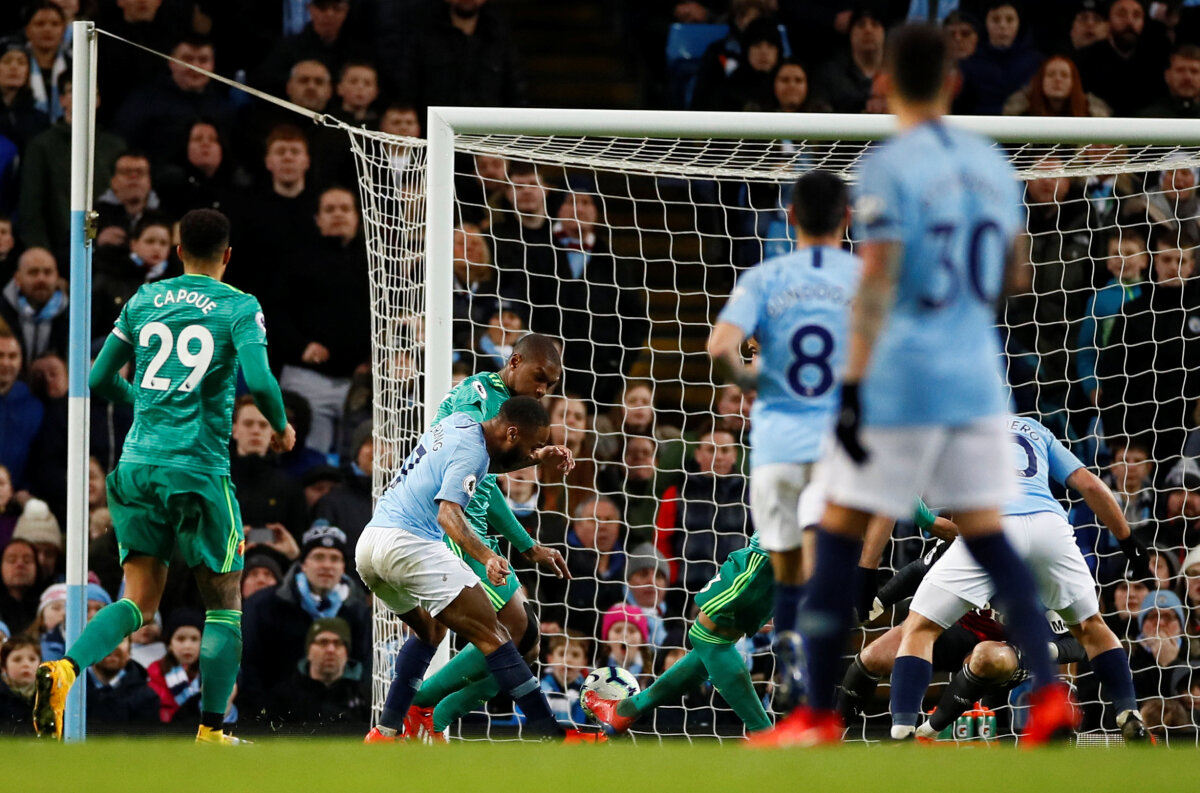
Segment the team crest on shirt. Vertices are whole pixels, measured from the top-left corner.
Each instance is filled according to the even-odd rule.
[[[477,479],[475,475],[468,475],[463,481],[463,488],[469,497],[473,497],[475,493],[477,484]]]
[[[883,213],[885,209],[885,203],[882,197],[875,195],[862,195],[856,202],[854,206],[854,212],[863,224],[869,225],[876,221]]]
[[[476,380],[472,384],[475,391],[476,391],[480,398],[486,401],[487,397],[487,393],[486,389],[481,381]]]

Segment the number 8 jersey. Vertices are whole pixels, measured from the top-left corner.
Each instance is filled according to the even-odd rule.
[[[831,426],[839,403],[838,386],[845,363],[850,304],[856,291],[862,264],[856,256],[836,248],[822,246],[805,248],[764,261],[742,275],[717,320],[733,324],[759,342],[758,394],[751,413],[751,467],[780,463],[807,463],[819,460],[822,443]]]
[[[229,472],[229,440],[231,433],[239,350],[250,344],[266,344],[265,319],[256,298],[208,276],[189,274],[141,286],[123,309],[111,332],[133,347],[135,369],[132,381],[135,394],[135,418],[122,452],[122,462],[143,463],[227,476]]]

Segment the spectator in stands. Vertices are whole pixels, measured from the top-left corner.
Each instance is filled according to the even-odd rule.
[[[31,5],[27,13],[24,31],[31,69],[29,85],[33,95],[35,108],[48,116],[51,122],[56,121],[63,115],[58,95],[58,78],[69,70],[70,64],[67,54],[62,51],[61,45],[66,29],[65,17],[58,6],[46,0],[40,0]]]
[[[100,28],[157,52],[165,52],[187,34],[193,21],[191,4],[185,3],[164,2],[160,0],[117,0],[116,4],[106,3],[101,6],[97,21]],[[97,73],[101,95],[105,97],[105,104],[98,109],[106,119],[120,109],[129,93],[144,82],[150,82],[168,72],[167,66],[159,56],[126,45],[105,47],[104,66]],[[129,79],[136,74],[137,79]]]
[[[13,222],[10,217],[0,216],[0,281],[5,282],[15,274],[17,261],[24,249],[16,241],[14,231]]]
[[[576,506],[566,540],[566,557],[573,579],[567,582],[567,602],[569,607],[595,613],[623,600],[625,583],[625,559],[619,509],[612,500],[603,496],[593,496]]]
[[[772,10],[770,0],[733,0],[730,5],[729,16],[730,31],[726,36],[710,45],[701,58],[690,107],[698,109],[712,108],[721,85],[745,61],[745,52],[742,42],[743,34],[751,23],[770,14]]]
[[[186,134],[181,162],[174,159],[163,167],[157,181],[159,194],[165,209],[174,216],[181,216],[192,209],[203,208],[217,209],[236,215],[244,215],[234,192],[246,186],[249,180],[233,160],[233,154],[222,135],[214,124],[206,120],[197,120],[192,123]]]
[[[26,246],[47,248],[54,253],[56,260],[66,261],[68,252],[70,207],[71,74],[66,71],[59,79],[59,101],[64,110],[64,116],[50,128],[31,139],[23,155],[18,217],[20,237]],[[93,184],[95,192],[93,198],[113,180],[116,157],[125,148],[123,140],[98,127],[95,132]]]
[[[1091,93],[1084,93],[1077,67],[1068,57],[1057,55],[1045,60],[1031,80],[1029,85],[1012,94],[1004,104],[1002,112],[1006,115],[1094,117],[1108,117],[1112,112],[1103,101]]]
[[[36,616],[39,599],[45,586],[38,577],[37,548],[28,541],[14,538],[8,542],[0,556],[0,620],[15,634],[20,633],[30,626]]]
[[[366,665],[370,664],[371,642],[370,610],[360,585],[345,574],[347,547],[345,533],[319,520],[303,537],[300,560],[288,571],[279,587],[259,591],[244,602],[244,686],[238,702],[250,704],[252,713],[265,704],[264,697],[278,681],[286,679],[305,655],[305,636],[316,619],[341,616],[351,627],[350,657]]]
[[[509,190],[508,161],[501,157],[476,154],[473,159],[473,168],[469,168],[467,174],[457,174],[456,191],[460,196],[460,210],[464,221],[475,223],[479,228],[486,231],[492,226],[494,211],[506,207]]]
[[[1181,547],[1190,547],[1200,543],[1200,464],[1190,458],[1183,458],[1174,464],[1169,471],[1164,482],[1165,495],[1163,519],[1158,523],[1151,538],[1155,546],[1171,554]],[[1169,564],[1179,560],[1168,556]]]
[[[1149,591],[1146,582],[1129,580],[1121,578],[1114,581],[1104,592],[1107,602],[1106,607],[1102,609],[1106,623],[1127,646],[1137,638],[1137,616]]]
[[[985,19],[987,41],[980,44],[975,53],[960,64],[963,82],[962,88],[955,102],[955,111],[962,113],[996,115],[1000,113],[1007,98],[1031,80],[1043,58],[1034,48],[1029,34],[1021,29],[1019,13],[1011,0],[993,0],[988,4]]]
[[[338,107],[334,110],[333,115],[343,121],[356,126],[376,127],[380,120],[380,115],[374,106],[380,95],[378,74],[374,66],[368,63],[351,61],[341,67],[336,92],[339,99]]]
[[[1134,676],[1135,688],[1139,699],[1179,696],[1187,691],[1190,682],[1189,665],[1189,648],[1184,636],[1185,617],[1180,599],[1171,591],[1155,591],[1148,595],[1138,614],[1138,640],[1130,656],[1130,666]]]
[[[1167,543],[1163,540],[1162,547],[1150,547],[1147,552],[1147,561],[1152,574],[1149,584],[1153,589],[1172,590],[1176,587],[1179,561],[1175,547],[1165,548]]]
[[[970,14],[959,10],[955,10],[946,16],[943,25],[949,44],[950,55],[956,63],[964,61],[975,53],[980,39],[980,26],[978,20]]]
[[[26,633],[30,636],[38,639],[43,660],[56,660],[65,654],[65,644],[63,628],[65,622],[67,590],[66,584],[58,583],[46,588],[39,599],[38,609],[34,621]]]
[[[564,386],[590,396],[595,405],[612,404],[638,352],[649,334],[650,323],[643,294],[644,279],[633,262],[615,257],[612,252],[594,183],[576,181],[555,213],[551,231],[555,256],[553,262],[539,258],[528,261],[530,302],[535,306],[529,322],[532,329],[564,339],[564,370],[568,373]],[[553,263],[553,270],[539,269]]]
[[[344,64],[364,50],[364,43],[353,40],[345,24],[350,10],[350,0],[310,0],[307,5],[309,21],[298,34],[287,36],[280,40],[259,67],[254,83],[271,93],[278,94],[288,79],[290,70],[297,64],[304,61],[322,62],[329,74],[337,74]]]
[[[1103,13],[1103,6],[1099,0],[1081,0],[1073,17],[1069,33],[1069,40],[1072,53],[1076,54],[1091,45],[1102,41],[1108,38],[1109,33],[1107,17]]]
[[[622,517],[628,529],[630,544],[637,545],[654,540],[656,515],[658,507],[658,498],[662,489],[658,483],[656,462],[657,442],[651,437],[643,435],[625,435],[620,462],[606,465],[600,476],[601,490],[615,499],[621,507]]]
[[[296,430],[297,438],[296,446],[290,451],[280,455],[280,460],[285,472],[296,481],[302,481],[309,472],[316,468],[327,467],[327,456],[306,446],[307,437],[311,428],[312,418],[311,408],[305,398],[293,391],[283,391],[282,395],[288,420]],[[307,506],[311,508],[317,499],[306,491]]]
[[[1108,346],[1113,328],[1125,305],[1138,299],[1143,292],[1146,272],[1149,268],[1148,231],[1145,226],[1118,226],[1104,237],[1105,265],[1111,277],[1106,285],[1088,297],[1076,342],[1075,363],[1084,390],[1092,404],[1098,404],[1100,396],[1096,370],[1099,352]]]
[[[681,437],[679,428],[659,422],[653,401],[653,381],[627,378],[623,383],[619,403],[605,414],[596,417],[595,427],[598,438],[597,453],[600,458],[610,460],[619,456],[623,436],[647,436],[661,442],[675,441]]]
[[[668,605],[670,567],[667,560],[650,542],[632,547],[627,555],[625,604],[640,609],[647,620],[649,644],[662,647],[666,642],[669,634],[680,634],[685,626],[675,610]]]
[[[1144,9],[1138,0],[1114,0],[1108,8],[1108,37],[1080,50],[1076,59],[1083,81],[1084,89],[1097,95],[1109,105],[1116,116],[1129,116],[1145,105],[1148,98],[1157,94],[1163,71],[1167,66],[1167,46],[1159,23],[1146,22]]]
[[[26,384],[18,379],[22,368],[21,345],[8,327],[0,325],[0,425],[6,429],[0,440],[0,465],[4,465],[11,474],[14,487],[20,492],[26,488],[26,475],[25,470],[33,440],[36,436],[43,418],[44,409]]]
[[[882,70],[884,49],[885,29],[876,9],[866,3],[855,7],[851,17],[849,32],[849,49],[842,51],[818,70],[816,79],[820,94],[832,107],[835,112],[858,113],[864,110],[874,77]]]
[[[546,643],[547,649],[543,658],[544,673],[541,682],[541,687],[559,723],[565,726],[583,726],[589,721],[580,704],[582,686],[591,667],[591,640],[581,632],[569,628],[565,635],[551,636]]]
[[[1153,276],[1143,295],[1124,306],[1123,316],[1115,322],[1108,346],[1101,352],[1097,370],[1105,431],[1109,434],[1136,435],[1153,430],[1152,457],[1157,460],[1169,460],[1182,452],[1188,426],[1192,425],[1192,404],[1200,394],[1200,379],[1196,374],[1200,365],[1200,286],[1192,278],[1194,267],[1192,248],[1180,248],[1177,231],[1161,224],[1151,232]]]
[[[480,327],[485,326],[501,305],[496,293],[495,270],[487,240],[478,225],[464,221],[454,232],[453,265],[453,315],[454,319],[453,342],[457,360],[472,361],[475,335]],[[477,368],[471,365],[472,372]]]
[[[393,102],[386,107],[379,120],[379,130],[392,135],[416,138],[421,137],[421,124],[416,110],[411,104],[400,102]],[[411,147],[399,144],[391,144],[388,149],[388,159],[393,170],[402,182],[410,177],[405,173],[414,167],[416,163]],[[464,198],[460,210],[466,220],[475,216],[467,204],[469,199]]]
[[[775,74],[773,85],[773,91],[775,100],[774,109],[781,112],[827,112],[831,109],[828,104],[814,93],[806,71],[799,62],[791,59],[784,59],[780,64]]]
[[[246,552],[241,587],[243,602],[256,593],[264,589],[273,589],[284,579],[283,568],[280,562],[279,555],[265,548],[260,547]]]
[[[526,82],[507,28],[486,0],[447,0],[430,3],[416,18],[401,74],[396,76],[396,83],[406,87],[414,104],[423,109],[431,105],[520,107],[526,105]]]
[[[528,305],[546,296],[546,288],[540,284],[557,271],[557,259],[551,232],[552,225],[547,212],[547,191],[541,175],[532,163],[513,162],[509,164],[508,195],[490,227],[497,270],[497,289],[502,298]],[[539,332],[553,332],[534,323],[533,329]],[[534,296],[531,281],[539,285],[540,292]],[[537,274],[542,281],[534,281],[529,274]]]
[[[140,665],[146,668],[165,657],[167,649],[165,644],[162,640],[162,620],[160,612],[155,612],[152,619],[145,621],[142,627],[130,635],[131,645],[131,658]]]
[[[48,114],[37,108],[30,85],[31,61],[29,53],[15,40],[0,41],[0,136],[6,137],[15,144],[19,152],[23,151],[28,141],[48,127],[50,123]]]
[[[1101,477],[1114,493],[1130,526],[1136,531],[1147,526],[1154,516],[1155,492],[1153,485],[1154,461],[1150,459],[1149,451],[1144,442],[1139,439],[1113,438],[1108,443],[1112,458]]]
[[[313,59],[306,59],[295,63],[291,68],[286,87],[286,95],[292,102],[315,112],[324,112],[333,95],[333,88],[331,72],[323,62]]]
[[[1167,95],[1143,108],[1138,115],[1145,117],[1172,118],[1200,118],[1200,48],[1194,44],[1188,43],[1177,46],[1170,56],[1169,64],[1164,73]]]
[[[342,469],[339,481],[314,505],[313,514],[316,519],[323,519],[341,528],[346,535],[349,547],[354,547],[362,531],[369,521],[373,512],[372,483],[374,460],[373,424],[368,421],[355,428],[350,441],[351,454]],[[347,559],[347,569],[352,572],[356,569],[353,556]]]
[[[194,122],[202,118],[222,129],[228,129],[234,117],[227,88],[185,64],[209,71],[215,71],[214,47],[210,39],[193,35],[179,41],[171,50],[171,56],[182,63],[168,62],[169,74],[133,90],[115,118],[115,127],[130,145],[149,154],[155,162],[162,162],[174,154],[177,141],[183,139]]]
[[[142,285],[184,274],[181,263],[170,257],[172,246],[172,224],[164,214],[148,213],[141,217],[133,229],[128,249],[121,246],[101,246],[95,254],[92,306],[92,339],[101,342],[109,335],[124,306]]]
[[[198,712],[200,691],[200,669],[199,664],[204,617],[201,611],[187,607],[181,607],[174,610],[167,621],[164,636],[166,648],[166,654],[147,668],[148,684],[159,698],[159,718],[162,723],[171,723],[183,711],[180,721],[192,722],[189,717],[193,711]]]
[[[477,337],[473,351],[476,371],[498,371],[502,370],[512,353],[513,346],[519,338],[528,332],[521,314],[512,308],[502,306],[498,303]]]
[[[515,517],[528,528],[532,518],[536,518],[539,494],[538,490],[537,469],[532,466],[502,475],[498,480],[507,502]]]
[[[1147,213],[1152,224],[1167,224],[1179,232],[1179,243],[1190,248],[1197,243],[1197,219],[1200,215],[1200,201],[1197,197],[1197,169],[1190,166],[1171,168],[1162,171],[1159,176],[1158,189],[1148,191]],[[1186,157],[1180,153],[1167,158],[1168,162],[1184,161]]]
[[[16,336],[23,360],[30,361],[51,350],[65,354],[68,346],[69,321],[66,296],[60,287],[59,271],[52,252],[44,248],[33,247],[26,250],[19,259],[16,273],[0,293],[0,316]]]
[[[306,445],[323,453],[338,450],[339,431],[350,431],[341,427],[342,410],[355,369],[370,362],[370,313],[362,309],[369,304],[369,276],[365,242],[361,234],[355,195],[345,188],[330,188],[320,194],[316,218],[316,234],[304,255],[278,274],[271,296],[273,346],[283,366],[279,385],[306,397],[313,414],[313,424]]]
[[[774,104],[774,76],[782,57],[783,48],[778,23],[769,18],[759,18],[750,23],[741,33],[741,47],[744,57],[733,71],[717,85],[706,108],[693,104],[698,109],[741,111],[759,111],[770,109]]]
[[[21,505],[14,497],[15,493],[11,476],[6,466],[0,465],[0,548],[4,547],[10,539],[21,511]]]
[[[131,151],[117,157],[110,184],[110,189],[100,196],[96,203],[98,233],[96,241],[98,245],[125,245],[136,224],[146,212],[160,209],[160,199],[152,187],[150,158],[144,153]]]
[[[268,545],[293,560],[300,554],[297,540],[309,524],[302,493],[298,483],[284,472],[278,457],[270,448],[272,429],[250,395],[246,394],[236,399],[232,429],[235,452],[230,459],[230,477],[237,489],[243,523],[246,527],[269,528],[274,538]]]
[[[369,723],[371,702],[367,679],[362,662],[349,658],[352,634],[350,625],[343,619],[334,617],[315,620],[306,634],[305,656],[287,678],[277,683],[271,692],[268,710],[272,722],[297,727],[303,727],[305,735],[337,728],[362,732]]]
[[[1189,551],[1183,559],[1177,592],[1184,607],[1186,615],[1185,631],[1189,645],[1189,655],[1193,655],[1200,651],[1200,544]]]
[[[85,681],[81,681],[86,689],[86,711],[89,731],[99,726],[114,727],[148,726],[159,724],[160,698],[149,686],[147,671],[131,658],[131,642],[126,636],[113,652],[87,669]]]
[[[33,735],[30,715],[32,711],[37,667],[43,661],[37,639],[26,636],[17,636],[5,640],[0,648],[0,735]]]
[[[715,574],[718,565],[733,551],[744,547],[753,531],[748,510],[749,495],[747,478],[735,472],[738,450],[733,435],[728,431],[717,429],[703,433],[695,450],[696,470],[686,474],[682,485],[670,488],[664,493],[657,521],[656,545],[672,563],[672,580],[693,595],[702,589]]]
[[[650,675],[651,667],[649,626],[646,617],[638,608],[623,603],[612,606],[603,612],[600,635],[602,646],[599,660],[605,665],[622,668],[637,676]]]
[[[48,582],[56,580],[65,572],[65,562],[63,555],[65,548],[65,538],[58,522],[45,501],[32,497],[26,503],[14,529],[13,540],[24,540],[35,548],[37,557],[37,580]]]
[[[560,397],[551,398],[548,409],[551,419],[550,444],[565,445],[571,449],[577,466],[565,477],[552,466],[546,465],[539,467],[539,479],[541,486],[542,507],[544,511],[574,514],[581,501],[590,499],[596,485],[595,441],[586,404],[582,399],[570,392]]]

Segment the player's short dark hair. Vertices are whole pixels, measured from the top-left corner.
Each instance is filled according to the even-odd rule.
[[[225,215],[218,211],[210,209],[195,209],[185,214],[180,222],[180,243],[186,257],[207,261],[211,261],[222,257],[229,244],[230,224]]]
[[[520,354],[524,359],[539,361],[549,365],[562,366],[561,355],[550,337],[539,333],[531,332],[525,334],[513,344],[512,355]]]
[[[544,406],[536,399],[526,396],[512,396],[501,405],[498,417],[505,423],[515,425],[523,432],[536,430],[549,425],[550,417]]]
[[[844,181],[830,170],[813,170],[799,177],[793,186],[792,201],[797,224],[804,233],[810,236],[823,236],[836,231],[843,222],[849,201],[848,189]]]
[[[910,24],[898,28],[890,37],[887,60],[887,69],[892,78],[895,89],[902,98],[915,102],[930,101],[936,98],[943,85],[951,67],[951,59],[945,36],[939,28],[928,24]]]

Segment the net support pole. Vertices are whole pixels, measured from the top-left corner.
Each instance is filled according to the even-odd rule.
[[[68,421],[66,563],[67,592],[65,638],[68,647],[78,638],[86,624],[88,560],[88,483],[90,427],[90,395],[87,381],[90,359],[91,289],[91,244],[90,240],[95,110],[96,33],[93,22],[77,21],[73,23],[74,54],[72,88],[69,330],[70,334],[68,369],[69,382]],[[69,693],[65,711],[64,739],[70,743],[85,739],[85,699],[86,681],[81,681]]]

